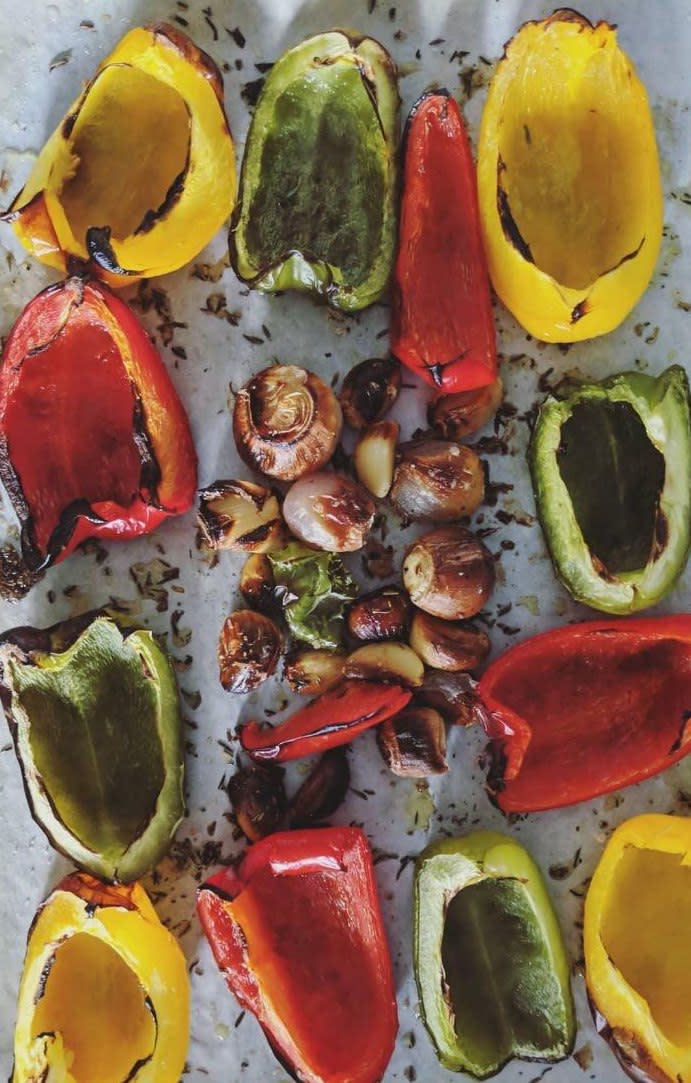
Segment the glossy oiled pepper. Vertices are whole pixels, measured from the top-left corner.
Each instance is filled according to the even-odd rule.
[[[545,341],[573,342],[604,334],[618,326],[641,297],[653,273],[662,237],[663,199],[654,126],[646,92],[629,58],[618,46],[615,28],[602,21],[594,25],[573,10],[561,9],[543,21],[527,22],[507,45],[491,83],[482,119],[478,155],[479,200],[490,275],[497,294],[528,332]]]
[[[336,686],[310,702],[277,727],[263,727],[257,722],[251,722],[241,729],[240,738],[242,746],[254,760],[281,762],[302,757],[350,742],[361,733],[398,713],[410,700],[412,693],[400,686],[358,679],[344,679]]]
[[[447,92],[426,93],[414,106],[407,124],[399,244],[392,289],[391,353],[434,387],[446,393],[464,391],[491,384],[497,377],[496,340],[491,305],[488,274],[480,228],[476,176],[469,143],[459,106]]]
[[[447,839],[429,846],[418,859],[415,878],[414,927],[415,970],[424,1020],[443,1066],[482,1078],[497,1072],[510,1057],[556,1060],[567,1056],[574,1039],[574,1012],[569,983],[569,966],[557,920],[541,874],[528,853],[512,838],[488,832],[478,832],[459,839]]]
[[[136,883],[127,887],[107,887],[86,874],[71,874],[60,883],[41,906],[31,927],[18,999],[12,1083],[36,1083],[49,1080],[64,1083],[178,1083],[184,1065],[189,1033],[189,984],[185,959],[174,937],[161,924],[143,888]]]
[[[507,812],[526,812],[559,807],[590,799],[658,774],[691,752],[691,614],[661,617],[589,622],[557,628],[534,637],[507,651],[485,671],[477,689],[487,713],[483,723],[491,740],[492,765],[487,783],[499,807]]]
[[[194,502],[196,487],[196,457],[187,416],[161,359],[145,331],[128,307],[103,285],[73,277],[40,293],[24,310],[11,331],[5,347],[0,374],[0,474],[22,526],[22,554],[29,568],[39,569],[62,559],[86,538],[129,538],[152,530],[166,518],[186,511]]]
[[[278,833],[252,845],[237,869],[225,869],[202,886],[198,899],[199,916],[217,963],[241,1006],[255,1014],[276,1054],[295,1078],[307,1083],[378,1083],[392,1054],[397,1027],[397,1013],[390,959],[378,901],[371,854],[365,836],[358,828],[340,827]]]
[[[194,257],[214,235],[232,211],[236,188],[233,146],[223,105],[223,80],[217,65],[177,28],[164,24],[131,30],[101,65],[42,150],[26,184],[3,217],[12,224],[20,240],[36,257],[62,271],[71,271],[75,261],[88,264],[91,271],[116,286],[176,270]]]
[[[683,368],[673,365],[658,377],[636,372],[621,373],[599,384],[575,385],[558,397],[550,397],[540,407],[530,446],[530,463],[538,513],[556,571],[575,599],[605,612],[624,614],[650,607],[663,597],[685,566],[691,540],[691,431],[688,378]]]
[[[689,1083],[691,1079],[691,1028],[688,1009],[691,998],[691,821],[681,816],[645,815],[624,822],[610,838],[592,879],[585,901],[584,932],[586,979],[597,1028],[608,1041],[625,1071],[638,1083]]]

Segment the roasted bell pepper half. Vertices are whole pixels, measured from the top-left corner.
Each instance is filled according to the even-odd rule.
[[[396,154],[399,131],[399,103],[396,66],[382,45],[370,38],[338,30],[313,36],[282,55],[267,76],[250,127],[242,164],[239,195],[230,230],[230,257],[237,275],[251,286],[267,292],[289,289],[309,292],[346,312],[361,309],[377,300],[388,286],[396,245]]]
[[[391,964],[381,915],[370,849],[362,830],[352,827],[330,827],[278,833],[253,844],[236,869],[226,868],[203,885],[198,894],[198,913],[216,962],[241,1006],[255,1014],[275,1053],[293,1077],[305,1083],[378,1083],[392,1054],[398,1023]]]
[[[496,1073],[512,1057],[555,1061],[568,1056],[574,1040],[575,1020],[569,980],[570,970],[558,922],[540,871],[526,850],[510,837],[482,831],[458,839],[447,839],[429,846],[417,859],[414,886],[414,963],[423,1019],[442,1064],[453,1071],[465,1071],[480,1079]]]
[[[499,297],[528,332],[543,341],[574,342],[604,334],[616,328],[634,307],[648,285],[657,261],[663,229],[663,196],[654,125],[646,91],[627,55],[618,46],[615,27],[603,22],[593,24],[572,9],[561,9],[542,21],[527,22],[506,47],[492,79],[482,117],[478,153],[478,179],[481,216],[491,281]]]
[[[416,103],[408,119],[404,144],[403,190],[400,219],[398,252],[392,285],[391,353],[442,393],[466,391],[493,383],[497,377],[496,339],[492,312],[488,273],[480,226],[476,174],[465,126],[458,105],[446,90],[425,93]]]
[[[691,821],[687,818],[664,815],[642,815],[624,822],[612,835],[599,862],[587,892],[584,919],[584,945],[587,988],[598,1031],[606,1039],[626,1072],[639,1083],[689,1083],[691,1079],[691,1030],[688,1007],[691,996]]]
[[[484,708],[483,723],[490,739],[491,763],[487,789],[504,812],[529,812],[565,806],[590,799],[643,780],[668,768],[691,752],[691,614],[660,617],[587,622],[559,627],[531,638],[510,649],[488,667],[477,686]]]
[[[54,846],[81,867],[102,879],[129,882],[150,872],[166,852],[184,813],[182,719],[172,664],[149,630],[122,630],[106,614],[87,614],[44,630],[22,626],[5,633],[0,640],[0,694],[14,742],[32,815]]]
[[[185,958],[173,935],[164,928],[141,885],[110,887],[83,873],[73,873],[60,882],[39,909],[30,929],[18,1000],[12,1083],[37,1083],[45,1080],[67,1083],[178,1083],[185,1061],[189,1030],[189,982]]]
[[[541,405],[532,437],[529,457],[538,514],[556,572],[575,599],[605,612],[624,614],[647,608],[660,600],[670,589],[686,564],[691,540],[691,426],[688,376],[680,366],[672,366],[657,378],[638,372],[621,373],[599,384],[575,385],[561,397],[550,397]]]
[[[131,30],[102,63],[43,148],[26,183],[4,216],[27,249],[40,260],[64,272],[81,264],[113,286],[124,286],[138,279],[172,272],[190,261],[211,239],[233,210],[236,186],[233,144],[224,110],[222,77],[217,65],[178,29],[163,23]]]
[[[153,530],[167,518],[190,509],[196,494],[196,455],[186,413],[162,361],[141,324],[127,306],[105,286],[74,277],[41,291],[25,308],[8,336],[0,370],[0,474],[21,524],[22,554],[27,565],[35,571],[63,559],[87,538],[126,539]]]
[[[348,743],[362,732],[395,715],[407,705],[412,695],[411,691],[395,684],[389,684],[353,678],[343,680],[296,712],[276,727],[265,726],[253,720],[240,729],[240,741],[243,749],[256,761],[282,762],[306,756]]]

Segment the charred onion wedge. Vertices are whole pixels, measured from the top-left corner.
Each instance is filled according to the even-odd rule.
[[[494,562],[491,554],[472,532],[460,526],[447,526],[423,535],[407,549],[403,565],[403,581],[413,603],[425,612],[445,620],[463,620],[474,616],[481,610],[491,593],[494,583]]]
[[[486,721],[487,713],[477,692],[477,682],[466,672],[452,672],[437,670],[426,670],[423,685],[416,694],[416,700],[438,710],[449,723],[462,726],[481,725]]]
[[[400,449],[400,461],[396,468],[390,493],[391,502],[403,516],[411,520],[453,521],[473,514],[484,498],[484,471],[477,453],[472,449],[451,441],[427,440],[408,444]]]
[[[284,818],[288,803],[283,780],[284,770],[277,765],[269,764],[252,764],[240,767],[228,782],[227,791],[238,827],[251,842],[255,842],[278,830]]]
[[[293,534],[307,544],[329,552],[342,552],[355,551],[363,547],[373,523],[375,512],[375,506],[364,488],[347,477],[331,472],[319,472],[295,482],[286,495],[283,508],[284,520]]]
[[[403,639],[406,631],[410,609],[409,599],[404,592],[397,587],[389,586],[361,597],[351,605],[347,615],[347,626],[351,634],[361,640]]]
[[[304,649],[292,652],[285,660],[283,675],[291,690],[301,695],[317,695],[335,686],[342,679],[346,655],[337,651],[326,649]]]
[[[503,393],[502,381],[498,379],[491,384],[472,390],[440,395],[429,403],[427,416],[429,424],[444,438],[450,440],[461,440],[471,436],[485,426],[496,413],[502,401]]]
[[[205,544],[209,549],[223,549],[262,553],[285,545],[286,537],[277,496],[264,487],[248,481],[228,480],[218,480],[199,494],[198,524]]]
[[[335,450],[342,430],[341,408],[333,391],[315,374],[295,365],[274,365],[260,372],[236,394],[233,418],[233,432],[239,454],[248,466],[266,475],[285,481],[292,481],[327,465]]]
[[[370,643],[358,648],[348,656],[344,668],[344,676],[371,681],[380,681],[395,682],[409,688],[419,687],[423,683],[424,669],[422,662],[415,652],[407,645],[399,642],[385,641],[386,642]]]
[[[253,553],[248,558],[242,568],[239,584],[239,589],[245,601],[251,608],[270,615],[280,610],[280,604],[275,595],[274,590],[275,583],[271,564],[267,556],[262,553]]]
[[[432,616],[418,609],[412,619],[409,641],[412,648],[427,666],[436,669],[454,672],[474,670],[484,662],[490,650],[490,640],[485,632],[467,623],[455,623]]]
[[[323,820],[332,815],[340,806],[345,799],[350,782],[350,771],[347,752],[343,745],[324,752],[291,801],[288,813],[290,826],[296,828],[310,826]]]
[[[446,758],[446,731],[444,721],[439,712],[430,707],[412,706],[380,725],[377,730],[377,742],[382,757],[391,771],[398,776],[420,778],[446,773],[448,769]]]
[[[382,419],[392,407],[398,396],[401,384],[401,374],[400,365],[395,359],[369,359],[353,367],[345,377],[339,397],[344,419],[347,425],[356,430],[365,430]]]
[[[353,462],[358,479],[374,497],[381,499],[387,496],[393,481],[396,450],[400,429],[398,422],[385,420],[374,424],[360,436],[353,453]]]
[[[218,651],[220,682],[226,690],[238,693],[247,693],[253,690],[275,671],[282,647],[282,634],[273,620],[263,614],[241,609],[234,612],[226,619],[220,635]]]

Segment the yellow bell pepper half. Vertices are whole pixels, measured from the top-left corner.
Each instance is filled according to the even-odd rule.
[[[24,187],[4,216],[26,248],[40,260],[62,271],[73,269],[76,260],[114,287],[174,271],[193,259],[223,224],[233,209],[236,187],[234,149],[224,109],[222,77],[214,62],[181,32],[166,24],[131,30],[102,64],[43,148]]]
[[[597,868],[586,897],[584,931],[586,979],[599,1030],[609,1041],[620,1062],[633,1078],[661,1083],[690,1083],[691,1079],[691,851],[691,819],[662,815],[643,815],[624,822],[612,835]]]
[[[142,886],[106,886],[85,873],[75,873],[61,882],[40,908],[30,931],[18,1002],[13,1083],[94,1083],[178,1083],[185,1061],[189,1029],[189,985],[185,959],[173,936],[162,926]]]
[[[627,316],[647,287],[658,257],[663,225],[663,200],[655,133],[646,91],[626,54],[618,47],[615,28],[603,22],[594,25],[574,11],[561,10],[543,21],[526,23],[509,43],[492,80],[481,123],[478,159],[478,181],[482,224],[491,279],[497,294],[525,329],[542,341],[573,342],[611,332]]]

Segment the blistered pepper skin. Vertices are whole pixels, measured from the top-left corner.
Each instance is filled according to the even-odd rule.
[[[178,1083],[185,1061],[189,1031],[189,984],[185,959],[174,937],[162,926],[143,888],[138,884],[117,887],[105,885],[84,873],[73,873],[60,882],[39,909],[30,929],[19,994],[15,1034],[13,1083],[34,1083],[51,1078],[71,1083],[88,1077],[114,1083],[127,1079],[135,1083]]]
[[[7,339],[0,371],[0,476],[11,498],[22,527],[22,553],[27,566],[36,570],[63,559],[87,538],[123,539],[149,532],[167,518],[190,509],[195,499],[197,460],[187,416],[159,354],[131,310],[103,284],[74,277],[44,290],[24,309]]]

